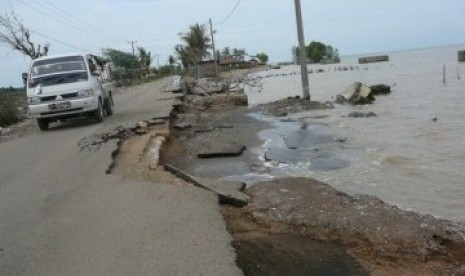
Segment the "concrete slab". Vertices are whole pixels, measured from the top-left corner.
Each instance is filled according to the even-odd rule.
[[[240,207],[246,205],[250,200],[249,196],[239,190],[243,190],[245,183],[238,182],[234,181],[221,181],[213,179],[209,179],[196,177],[176,167],[169,164],[164,164],[164,168],[168,171],[174,174],[178,177],[199,187],[209,190],[218,195],[219,202],[225,204],[229,204]]]
[[[228,144],[216,144],[212,145],[207,149],[201,149],[197,155],[200,158],[205,158],[226,157],[232,157],[241,155],[245,150],[247,146],[239,144],[232,143]]]

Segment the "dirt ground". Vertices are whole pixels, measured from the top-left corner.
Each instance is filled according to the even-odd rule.
[[[252,198],[251,202],[243,208],[223,206],[223,214],[227,222],[228,229],[235,239],[234,245],[238,256],[237,262],[247,275],[465,275],[465,226],[432,217],[405,211],[369,196],[350,196],[336,190],[329,185],[309,178],[284,178],[270,181],[262,181],[246,191]],[[172,129],[173,134],[170,143],[164,148],[163,161],[171,163],[196,176],[218,178],[235,173],[242,175],[252,172],[267,172],[248,152],[241,157],[200,160],[196,155],[199,149],[226,142],[241,142],[250,149],[259,144],[256,133],[270,126],[247,115],[251,112],[260,112],[276,116],[289,112],[298,112],[302,110],[332,108],[327,103],[301,104],[301,99],[288,99],[252,109],[240,109],[224,112],[203,112],[199,114],[178,114],[172,118],[172,125],[194,118],[196,123],[185,129]],[[221,125],[230,127],[219,129]]]
[[[257,237],[264,236],[278,237],[289,235],[289,240],[299,239],[304,243],[309,240],[314,242],[335,243],[342,247],[373,275],[465,275],[465,232],[463,228],[451,222],[424,215],[408,212],[387,204],[374,197],[364,196],[350,196],[340,192],[328,185],[312,179],[302,178],[287,178],[274,181],[259,183],[247,191],[254,200],[242,209],[232,208],[224,208],[224,214],[228,222],[228,228],[239,245],[243,242],[256,242]],[[304,255],[298,255],[295,261],[302,260]],[[237,247],[241,253],[241,245]]]

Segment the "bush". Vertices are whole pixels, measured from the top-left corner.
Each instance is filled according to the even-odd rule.
[[[0,105],[0,127],[4,127],[16,123],[21,120],[18,118],[17,111],[10,105]]]
[[[137,69],[132,69],[116,68],[112,70],[112,79],[113,79],[116,86],[127,86],[135,84],[141,77],[141,71]]]
[[[18,122],[22,120],[23,115],[18,111],[18,107],[22,107],[25,111],[27,107],[26,104],[26,98],[25,93],[13,92],[0,92],[0,127],[4,127]],[[22,90],[17,90],[20,91]]]
[[[158,74],[163,75],[170,75],[176,73],[176,69],[175,65],[163,65],[165,66],[160,66],[158,69]]]

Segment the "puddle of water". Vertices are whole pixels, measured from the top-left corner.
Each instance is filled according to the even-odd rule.
[[[327,171],[341,169],[347,167],[353,162],[357,162],[363,153],[361,149],[352,149],[344,144],[345,139],[334,137],[331,127],[326,124],[318,122],[310,121],[304,119],[295,121],[290,120],[285,122],[259,114],[254,113],[250,115],[262,121],[273,122],[273,128],[262,131],[257,134],[260,139],[264,141],[261,149],[257,150],[259,153],[259,159],[268,167],[273,169],[271,174],[277,176],[286,176],[290,174],[297,174],[294,176],[310,176],[313,171]]]

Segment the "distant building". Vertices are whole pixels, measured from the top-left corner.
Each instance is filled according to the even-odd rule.
[[[249,63],[251,67],[255,67],[260,65],[264,65],[263,64],[258,58],[254,57],[253,58],[249,60]]]
[[[187,75],[191,77],[209,78],[211,78],[215,77],[215,61],[213,60],[208,60],[206,61],[201,61],[198,63],[198,67],[192,65],[187,68]]]
[[[465,50],[462,50],[458,51],[458,61],[461,62],[465,62]]]
[[[372,63],[381,62],[385,62],[389,61],[389,56],[387,55],[380,55],[378,56],[374,56],[360,57],[359,60],[359,64]]]
[[[248,61],[243,60],[243,57],[235,56],[225,56],[219,58],[217,62],[219,68],[236,69],[246,69],[258,66],[263,64],[261,61],[254,57],[253,57]],[[187,75],[193,77],[197,76],[201,78],[211,78],[215,77],[215,60],[206,60],[198,62],[198,67],[192,65],[187,68]]]
[[[239,56],[221,56],[219,60],[219,64],[224,67],[228,66],[230,67],[234,66],[238,66],[241,62],[243,62]]]
[[[259,61],[256,57],[252,57],[249,61],[245,61],[243,56],[236,56],[230,55],[232,56],[224,56],[220,57],[219,61],[219,65],[224,68],[241,68],[241,69],[254,67],[262,64],[260,60]]]

